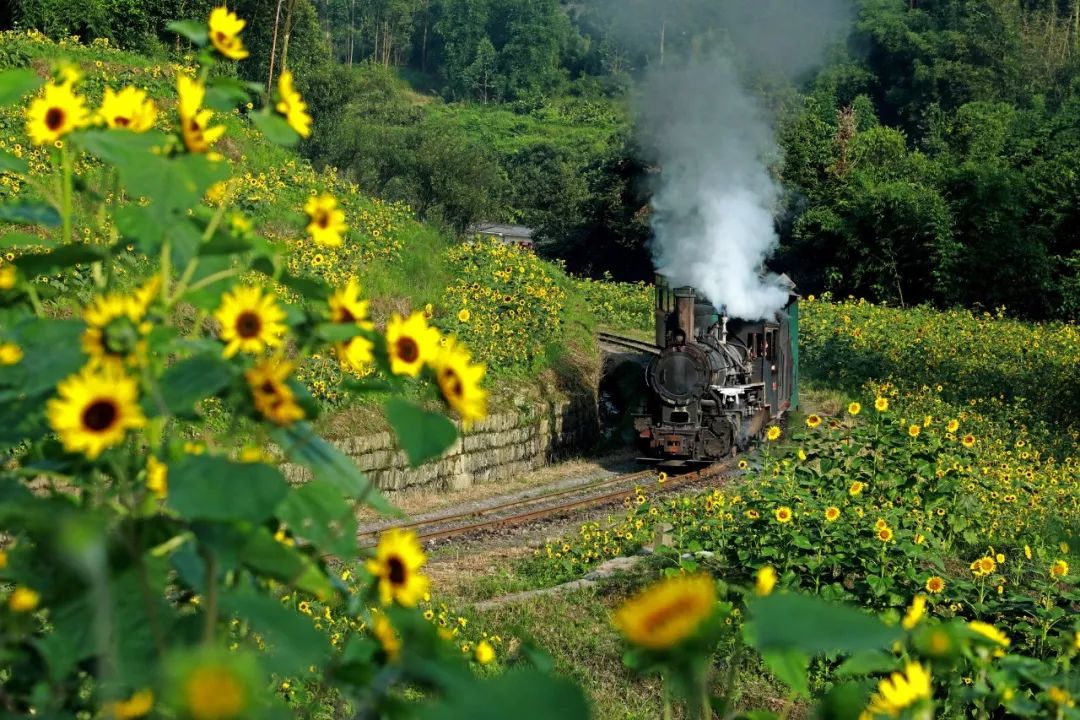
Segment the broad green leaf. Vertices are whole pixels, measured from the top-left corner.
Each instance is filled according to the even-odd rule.
[[[288,146],[295,145],[299,137],[282,116],[280,116],[266,109],[249,115],[253,122],[266,138],[277,145]]]
[[[310,469],[317,480],[323,480],[338,488],[345,496],[362,502],[383,513],[396,513],[371,482],[350,458],[327,442],[315,432],[308,423],[300,422],[284,428],[275,428],[270,431],[271,438],[279,445],[287,458]]]
[[[323,480],[314,480],[292,490],[276,512],[277,517],[287,524],[293,534],[311,542],[323,552],[329,552],[343,558],[352,558],[356,552],[356,536],[357,524],[352,505],[346,499],[339,488]]]
[[[206,106],[219,111],[230,111],[238,106],[248,102],[252,91],[249,84],[235,78],[221,77],[209,80],[205,100]],[[256,92],[261,91],[263,86],[259,86]]]
[[[441,455],[457,438],[456,428],[446,416],[440,413],[430,412],[400,398],[391,397],[385,405],[386,415],[394,430],[401,446],[408,456],[411,465],[415,467],[430,459]]]
[[[256,572],[284,583],[323,600],[330,598],[334,591],[325,573],[308,558],[293,547],[289,547],[277,541],[265,527],[260,527],[250,534],[243,546],[233,544],[239,551],[239,560]]]
[[[0,72],[0,107],[2,107],[16,103],[42,85],[43,81],[30,69],[21,68]]]
[[[363,333],[362,329],[354,323],[321,323],[315,327],[315,335],[326,342],[342,342],[347,341]]]
[[[210,520],[219,521],[242,520],[258,523],[268,519],[288,492],[286,481],[277,468],[261,463],[237,463],[217,456],[202,455],[185,457],[169,464],[169,483],[168,504],[182,517],[189,520]]]
[[[10,383],[20,395],[31,398],[52,390],[59,381],[79,370],[85,364],[85,357],[81,349],[80,338],[86,326],[80,321],[44,319],[31,316],[10,328],[10,338],[22,348],[24,356],[20,363],[2,368],[5,384]]]
[[[0,205],[0,221],[8,222],[16,224],[39,225],[50,227],[58,227],[61,223],[61,216],[53,206],[45,203],[33,201],[21,201],[19,202]]]
[[[895,655],[881,650],[869,650],[853,654],[838,666],[834,672],[835,677],[844,678],[889,672],[897,669],[898,663]]]
[[[203,257],[238,254],[251,250],[253,246],[251,242],[247,239],[218,234],[209,241],[201,244],[198,249],[198,256]]]
[[[201,47],[206,45],[208,41],[208,28],[205,22],[193,20],[187,20],[183,21],[174,21],[167,24],[166,28],[186,38],[195,45]]]
[[[796,650],[764,652],[761,656],[765,664],[775,677],[788,686],[792,692],[807,699],[810,695],[808,677],[809,659],[806,654]]]
[[[222,610],[227,615],[231,615],[250,625],[251,629],[261,637],[266,646],[265,666],[269,671],[283,677],[306,675],[312,665],[320,667],[329,659],[330,649],[326,635],[316,630],[310,619],[273,598],[251,592],[225,593],[221,599]]]
[[[163,244],[166,228],[156,220],[149,208],[132,203],[114,210],[113,214],[118,230],[124,239],[135,244],[139,251],[146,255],[157,256]]]
[[[220,353],[212,354],[208,353],[199,355],[183,360],[168,368],[161,378],[160,387],[162,400],[172,413],[179,415],[190,415],[194,413],[194,406],[198,401],[214,395],[227,386],[233,378],[232,366],[223,359]]]
[[[24,255],[16,259],[14,263],[26,276],[31,277],[48,274],[57,270],[83,263],[90,263],[102,260],[107,255],[107,251],[100,246],[86,245],[79,243],[74,243],[62,246],[50,252]]]
[[[748,641],[760,651],[785,650],[798,650],[812,654],[831,652],[850,652],[886,648],[901,635],[900,629],[887,627],[878,618],[847,606],[797,594],[775,594],[748,600],[752,623],[747,629]]]
[[[6,151],[0,150],[0,172],[26,173],[28,170],[28,164],[26,160],[15,156]]]
[[[472,720],[504,720],[509,717],[519,720],[586,720],[589,716],[589,709],[581,690],[570,680],[542,674],[531,670],[514,670],[490,679],[475,679],[471,687],[459,687],[440,701],[422,708],[416,716],[421,720],[458,720],[463,717]]]

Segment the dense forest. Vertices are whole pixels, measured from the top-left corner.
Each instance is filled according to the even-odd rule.
[[[771,264],[793,276],[804,293],[828,291],[899,303],[992,308],[1002,304],[1023,317],[1080,319],[1080,0],[857,0],[852,8],[850,31],[810,73],[778,79],[767,62],[742,52],[729,30],[732,3],[695,0],[243,0],[230,5],[251,23],[244,34],[252,55],[237,66],[245,78],[267,83],[285,64],[295,72],[320,127],[303,149],[315,162],[336,166],[379,195],[408,201],[424,217],[461,233],[476,220],[518,221],[536,227],[542,253],[564,259],[572,271],[631,279],[651,276],[649,192],[660,168],[641,150],[633,132],[634,100],[641,81],[651,68],[718,51],[734,52],[775,123],[779,148],[771,169],[783,184],[783,204],[775,209],[781,243]],[[16,0],[0,11],[0,27],[34,27],[52,36],[99,38],[157,57],[188,52],[164,27],[173,18],[203,16],[212,3],[202,0]]]

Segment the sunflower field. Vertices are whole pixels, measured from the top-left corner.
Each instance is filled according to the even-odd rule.
[[[811,300],[803,306],[803,365],[818,377],[857,388],[835,414],[811,413],[790,428],[770,427],[758,455],[740,461],[728,484],[708,492],[665,500],[643,485],[627,498],[623,515],[582,525],[576,534],[546,543],[519,565],[523,575],[556,582],[579,578],[604,561],[655,545],[659,566],[676,577],[704,571],[723,581],[714,592],[732,604],[710,650],[721,658],[740,657],[745,673],[763,665],[797,697],[814,698],[835,717],[1076,717],[1080,689],[1080,460],[1077,430],[1067,409],[1038,385],[1039,374],[1069,378],[1078,352],[1073,326],[1036,326],[958,312],[902,311],[851,301]],[[789,611],[830,627],[834,637],[809,630],[815,623],[806,618],[798,651],[777,654],[761,641],[762,625],[754,620],[755,598],[783,597]],[[830,614],[846,606],[864,609],[851,628],[875,615],[894,633],[890,642],[859,641]],[[644,617],[657,618],[672,607],[693,607],[696,590],[653,590],[636,600]],[[692,642],[653,637],[671,662],[694,654]],[[647,628],[615,619],[630,646],[641,649]],[[738,692],[739,671],[715,682],[725,697]],[[903,382],[865,381],[875,373],[896,371]],[[980,376],[998,353],[992,388]],[[646,671],[653,666],[630,656],[631,667]],[[671,630],[676,625],[657,622],[653,628]],[[909,360],[899,348],[916,347]],[[993,346],[1007,343],[1014,355]],[[660,472],[655,489],[668,480]],[[683,678],[699,677],[684,668]]]
[[[458,435],[446,413],[427,411],[412,399],[429,397],[467,424],[486,416],[485,370],[460,341],[431,327],[422,313],[392,314],[383,332],[374,329],[359,285],[352,277],[332,284],[290,271],[294,246],[270,241],[272,231],[328,253],[354,242],[350,225],[381,233],[389,226],[358,209],[328,184],[298,198],[293,217],[260,221],[224,153],[237,117],[220,107],[227,97],[265,141],[289,145],[310,132],[311,118],[286,69],[271,93],[237,83],[217,69],[244,55],[243,20],[222,6],[205,19],[172,26],[198,49],[192,65],[168,78],[171,106],[160,106],[133,77],[88,79],[81,64],[58,61],[47,76],[26,67],[0,71],[0,104],[6,118],[18,117],[20,135],[0,151],[0,166],[11,192],[0,204],[0,246],[9,253],[0,269],[0,712],[5,717],[96,718],[166,717],[199,720],[292,716],[505,717],[522,697],[532,698],[533,718],[586,716],[581,691],[527,663],[489,680],[479,670],[495,661],[499,639],[453,632],[449,610],[431,604],[421,546],[410,532],[384,532],[373,551],[357,548],[355,513],[361,505],[391,515],[394,511],[349,458],[317,434],[311,424],[321,411],[295,369],[312,355],[331,356],[341,365],[378,368],[385,414],[414,465],[441,453]],[[278,459],[307,468],[313,479],[297,487],[286,482]],[[344,390],[361,397],[372,389],[358,381]],[[227,425],[207,423],[215,409],[228,415]]]

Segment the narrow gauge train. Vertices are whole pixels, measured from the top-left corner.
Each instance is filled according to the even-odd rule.
[[[798,404],[798,297],[791,282],[785,278],[790,291],[787,304],[772,319],[750,322],[729,318],[689,287],[670,288],[663,278],[656,279],[656,344],[660,351],[647,365],[645,402],[634,416],[634,429],[645,460],[676,464],[709,463],[746,449],[751,440],[760,436],[768,424]]]

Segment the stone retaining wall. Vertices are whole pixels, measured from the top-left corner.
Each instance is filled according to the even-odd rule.
[[[384,491],[461,489],[476,484],[498,482],[544,466],[553,460],[589,446],[596,440],[599,430],[595,396],[584,396],[568,400],[550,401],[531,409],[494,413],[462,434],[442,456],[417,468],[410,468],[404,453],[397,449],[392,433],[386,432],[357,436],[333,443],[352,458],[363,471]],[[306,468],[292,465],[284,465],[285,476],[292,482],[303,482],[311,477]]]

